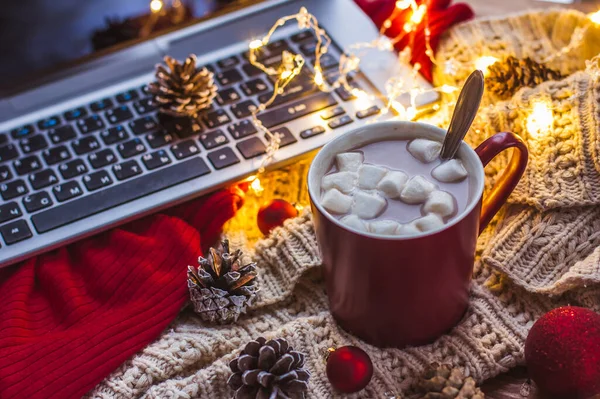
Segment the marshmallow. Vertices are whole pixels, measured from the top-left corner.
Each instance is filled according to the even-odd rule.
[[[397,228],[395,233],[396,235],[407,236],[418,234],[421,232],[415,225],[414,223],[410,223],[406,224],[399,224]]]
[[[434,213],[442,217],[447,217],[452,215],[455,211],[455,204],[454,197],[450,193],[442,191],[436,190],[431,193],[426,201],[423,209],[425,213]]]
[[[386,200],[377,194],[370,194],[366,192],[362,191],[357,191],[354,195],[354,202],[352,205],[352,209],[351,213],[360,217],[364,219],[370,219],[376,217],[384,208],[386,204]]]
[[[377,220],[379,221],[369,222],[369,231],[376,234],[391,235],[395,234],[396,231],[399,226],[398,222],[391,220]]]
[[[415,139],[410,142],[407,147],[409,153],[420,161],[424,163],[429,163],[437,159],[440,153],[442,146],[442,144],[436,141],[429,140],[423,139]]]
[[[408,176],[404,172],[398,171],[391,171],[386,175],[384,176],[377,186],[377,189],[384,193],[388,198],[394,199],[400,197],[401,192],[405,185],[408,180]]]
[[[400,197],[402,201],[408,204],[417,204],[425,202],[430,193],[435,190],[436,186],[423,177],[418,175],[411,178],[406,184],[401,192]]]
[[[368,227],[366,223],[356,215],[347,215],[341,219],[341,222],[350,227],[360,231],[368,231]]]
[[[467,177],[468,173],[464,167],[461,161],[457,159],[452,159],[448,161],[441,164],[432,170],[431,175],[437,180],[445,183],[458,182],[463,180]]]
[[[335,188],[344,193],[348,193],[354,189],[356,181],[358,177],[357,173],[350,172],[338,172],[330,174],[324,176],[322,180],[321,188],[325,191]]]
[[[412,222],[417,229],[421,232],[431,231],[440,227],[444,226],[444,223],[440,216],[433,213],[431,213],[423,217],[417,219]]]
[[[363,157],[362,153],[354,152],[348,152],[346,153],[336,154],[336,163],[339,171],[343,171],[358,172],[359,167],[363,164]]]
[[[388,170],[385,168],[373,165],[365,164],[360,167],[358,174],[358,185],[360,188],[369,190],[371,189],[375,189],[383,177],[387,174]]]
[[[335,189],[328,190],[322,198],[321,204],[329,211],[337,214],[347,213],[351,209],[352,205],[352,197],[342,193],[338,190],[334,188]]]

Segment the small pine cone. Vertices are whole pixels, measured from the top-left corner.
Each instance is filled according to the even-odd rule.
[[[154,97],[154,101],[158,106],[161,113],[176,117],[196,117],[199,112],[210,107],[217,91],[217,87],[213,79],[213,73],[204,68],[196,69],[196,57],[192,54],[182,64],[167,55],[164,60],[169,70],[160,64],[156,66],[156,81],[148,84],[148,90]]]
[[[509,55],[503,62],[497,62],[491,65],[488,70],[488,75],[485,79],[487,90],[504,99],[510,97],[522,87],[534,87],[546,81],[553,80],[557,80],[562,78],[560,72],[551,69],[542,64],[538,63],[530,58],[520,59]]]
[[[464,376],[460,369],[450,367],[446,365],[440,366],[434,362],[421,378],[417,385],[418,399],[484,399],[485,396],[481,390],[477,387],[473,378]]]
[[[239,249],[233,253],[230,253],[228,240],[224,238],[219,249],[210,248],[208,258],[199,257],[197,271],[193,266],[188,266],[188,286],[194,309],[204,321],[225,323],[237,320],[241,314],[245,313],[248,306],[252,304],[256,297],[257,290],[256,280],[257,272],[255,263],[251,263],[241,266],[242,253]]]
[[[293,350],[288,344],[286,340],[281,338],[267,341],[262,337],[248,343],[237,358],[233,359],[229,365],[233,373],[228,380],[228,385],[235,391],[234,399],[303,399],[308,387],[308,381],[310,377],[309,371],[304,368],[305,354]]]

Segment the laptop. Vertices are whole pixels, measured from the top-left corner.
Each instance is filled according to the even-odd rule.
[[[0,268],[146,215],[208,193],[254,174],[261,164],[268,141],[250,122],[250,109],[270,96],[273,81],[248,63],[248,45],[254,39],[261,38],[280,17],[297,13],[302,6],[315,15],[333,42],[323,68],[327,78],[334,79],[341,50],[351,44],[376,39],[379,31],[352,0],[269,0],[250,4],[186,27],[135,44],[62,70],[41,82],[0,98]],[[388,77],[402,75],[410,79],[412,69],[398,64],[395,54],[374,51],[362,60],[359,73],[353,74],[351,84],[372,95],[358,98],[341,88],[330,93],[320,91],[309,78],[294,80],[273,106],[259,114],[260,121],[281,138],[281,146],[269,167],[279,167],[319,148],[336,136],[374,120],[385,104],[385,84]],[[199,115],[200,130],[159,122],[156,107],[145,88],[154,78],[154,68],[167,54],[181,61],[191,53],[197,55],[198,64],[212,70],[220,92],[212,108]],[[261,57],[274,64],[283,49],[306,55],[306,73],[312,74],[311,56],[314,52],[314,37],[310,31],[299,30],[297,24],[289,23],[276,31]],[[419,107],[436,102],[437,94],[419,97]],[[417,84],[428,87],[423,79]],[[382,121],[390,116],[380,114]]]

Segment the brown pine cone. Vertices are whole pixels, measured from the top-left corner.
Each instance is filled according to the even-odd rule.
[[[446,365],[440,366],[434,362],[417,383],[418,399],[484,399],[485,396],[481,390],[477,387],[473,378],[464,376],[460,369],[450,367]]]
[[[547,67],[543,64],[538,63],[530,58],[520,59],[510,56],[503,61],[492,64],[488,69],[488,74],[485,80],[487,90],[492,92],[501,98],[509,98],[522,87],[534,87],[541,83],[551,80],[557,80],[562,78],[561,73]]]
[[[310,377],[309,371],[304,368],[305,354],[293,350],[288,344],[286,340],[281,338],[267,341],[262,337],[248,343],[237,358],[233,359],[229,364],[233,373],[228,380],[228,385],[235,391],[234,399],[303,399],[308,388],[308,381]]]
[[[202,110],[210,107],[217,91],[217,87],[213,79],[213,73],[204,68],[196,69],[196,57],[192,53],[182,65],[176,60],[168,56],[164,58],[167,68],[160,64],[156,66],[156,81],[148,84],[148,90],[154,97],[154,101],[158,106],[161,113],[177,117],[187,116],[194,117]]]
[[[218,249],[210,248],[208,258],[199,257],[197,271],[193,266],[188,266],[188,286],[194,309],[204,321],[225,323],[237,320],[241,313],[245,313],[256,297],[257,287],[255,279],[257,275],[255,263],[250,263],[242,266],[241,261],[242,253],[239,249],[230,254],[228,239],[224,239]]]

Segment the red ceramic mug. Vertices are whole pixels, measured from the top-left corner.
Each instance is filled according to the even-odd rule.
[[[418,137],[442,141],[446,131],[431,125],[412,122],[383,122],[364,126],[338,137],[323,147],[312,162],[308,176],[308,185],[316,234],[322,257],[330,311],[341,327],[373,345],[384,347],[400,347],[419,345],[431,342],[457,324],[467,309],[470,284],[473,268],[477,237],[501,207],[517,184],[526,167],[528,156],[527,145],[514,133],[499,133],[486,140],[475,151],[462,141],[458,154],[469,173],[469,198],[466,208],[440,229],[407,237],[380,236],[356,230],[341,223],[327,212],[320,203],[322,177],[332,165],[335,155],[376,141],[387,140],[410,140]],[[515,148],[511,161],[490,194],[484,199],[484,166],[499,153],[510,148]]]

